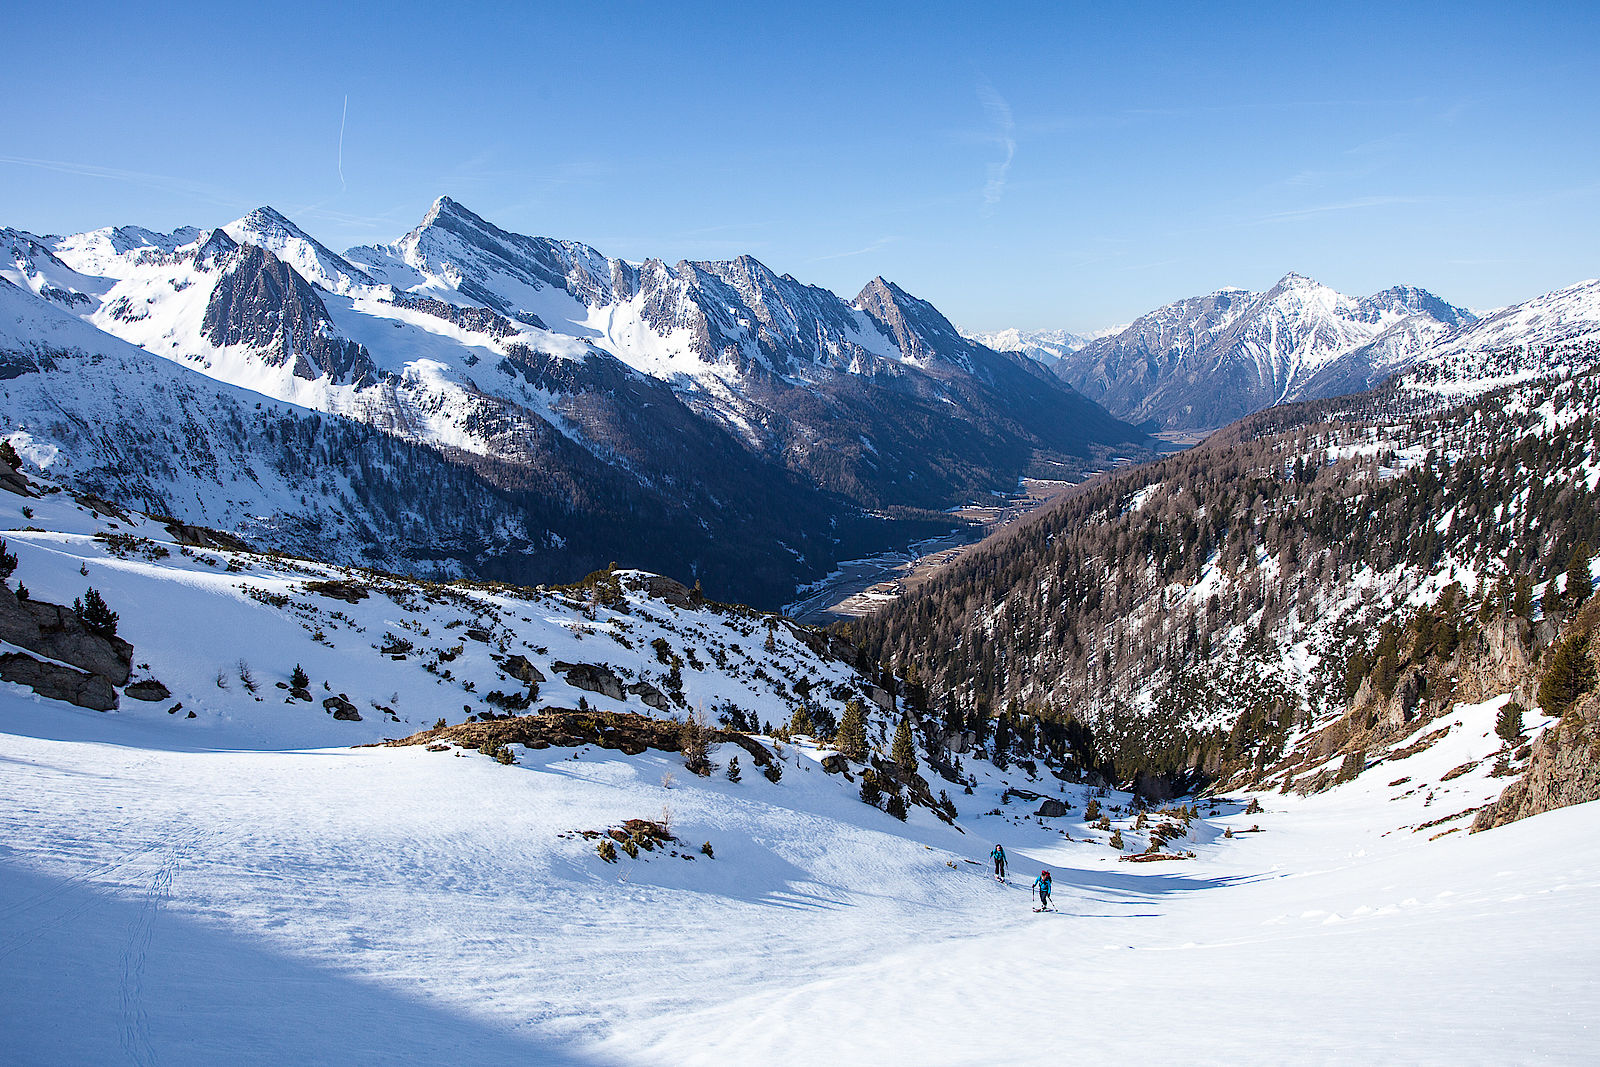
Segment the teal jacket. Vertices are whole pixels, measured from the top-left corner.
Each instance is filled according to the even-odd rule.
[[[1048,895],[1051,891],[1051,878],[1047,875],[1041,875],[1034,880],[1032,887],[1044,895]]]

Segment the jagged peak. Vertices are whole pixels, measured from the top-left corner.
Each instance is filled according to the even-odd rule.
[[[1292,270],[1285,273],[1268,291],[1268,295],[1294,290],[1309,289],[1325,289],[1330,288],[1304,274]]]
[[[240,244],[231,237],[222,227],[200,233],[195,243],[195,262],[204,269],[215,264],[218,260],[239,248]]]
[[[485,220],[447,195],[440,195],[434,200],[422,222],[423,226],[431,225],[442,219],[456,219],[486,226]]]
[[[253,220],[269,222],[298,229],[289,218],[270,205],[260,205],[238,221],[243,222]]]

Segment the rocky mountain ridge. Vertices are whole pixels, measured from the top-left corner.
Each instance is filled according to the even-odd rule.
[[[1474,321],[1472,314],[1420,289],[1400,285],[1364,298],[1350,298],[1292,271],[1263,294],[1230,288],[1166,305],[1142,316],[1120,333],[1099,339],[1063,356],[1054,366],[1056,374],[1124,418],[1170,430],[1216,427],[1275,403],[1367,389],[1457,327]]]
[[[848,553],[863,554],[922,529],[868,514],[892,512],[918,522],[973,497],[1011,488],[1030,469],[1071,476],[1103,465],[1111,454],[1138,455],[1145,439],[1026,360],[998,354],[962,339],[937,310],[879,279],[854,303],[772,272],[749,256],[723,263],[627,264],[580,244],[508,233],[442,197],[419,226],[393,244],[333,253],[277,211],[265,207],[221,228],[160,234],[127,226],[57,239],[0,231],[0,275],[23,293],[109,337],[78,339],[77,351],[107,350],[113,337],[182,367],[302,409],[340,416],[467,466],[494,492],[541,495],[540,514],[572,516],[533,535],[525,578],[549,577],[553,568],[592,569],[594,559],[571,559],[573,538],[600,497],[620,504],[636,541],[659,546],[700,528],[669,555],[696,561],[681,576],[744,575],[724,593],[771,604]],[[35,343],[21,314],[7,350],[20,366]],[[15,421],[42,442],[47,411],[15,410]],[[713,557],[733,542],[744,562],[730,570]],[[509,514],[487,525],[522,527],[522,516]],[[680,566],[660,557],[645,562],[657,570]],[[509,541],[497,567],[516,559]]]

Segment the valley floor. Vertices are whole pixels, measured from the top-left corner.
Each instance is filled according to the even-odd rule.
[[[1019,1059],[1494,1063],[1592,1060],[1591,992],[1600,973],[1600,860],[1588,846],[1600,829],[1600,805],[1565,809],[1480,835],[1430,838],[1409,825],[1433,800],[1359,781],[1314,798],[1263,795],[1258,815],[1226,802],[1193,825],[1184,862],[1128,863],[1063,819],[1076,841],[1000,797],[1001,771],[985,777],[974,796],[956,795],[965,835],[916,811],[906,825],[865,806],[794,747],[782,781],[694,779],[673,756],[562,749],[523,752],[513,768],[477,754],[404,749],[236,750],[179,743],[167,724],[38,704],[7,686],[0,700],[0,1028],[10,1063],[918,1063],[981,1063]],[[665,806],[684,855],[649,853],[607,865],[575,830],[602,830],[629,817],[659,819]],[[1033,914],[1027,884],[1042,865],[1056,874],[1056,911]],[[1013,854],[1008,885],[989,877],[987,853],[997,839]],[[1081,789],[1011,773],[1010,783],[1083,801]],[[1481,745],[1493,708],[1462,720],[1460,743]],[[1414,756],[1448,766],[1459,751]]]

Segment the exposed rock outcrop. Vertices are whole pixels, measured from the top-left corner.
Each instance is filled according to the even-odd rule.
[[[323,699],[323,707],[332,713],[334,719],[344,721],[362,721],[362,717],[353,703],[343,694]]]
[[[376,383],[378,372],[365,346],[341,336],[321,299],[305,280],[270,252],[255,245],[244,245],[224,254],[225,271],[214,287],[203,320],[201,334],[219,347],[241,345],[256,349],[270,366],[290,366],[295,377],[313,381],[325,376],[334,382],[365,386]]]
[[[518,654],[506,658],[500,665],[502,670],[511,677],[528,684],[542,683],[546,681],[545,677],[532,662],[522,655]]]
[[[57,660],[105,678],[109,684],[119,686],[127,683],[131,669],[133,645],[115,636],[107,637],[90,630],[71,608],[35,600],[19,601],[11,589],[0,587],[0,639],[51,659]]]
[[[23,653],[7,653],[0,656],[0,680],[28,686],[41,696],[97,711],[109,711],[118,707],[118,697],[111,683],[101,675],[83,672],[58,664],[45,662]]]
[[[0,458],[0,489],[25,497],[33,497],[37,495],[32,492],[30,483],[24,474],[13,468]],[[4,364],[0,361],[0,381],[9,376],[4,373]]]
[[[537,714],[485,722],[473,722],[426,731],[398,740],[383,742],[388,747],[443,744],[450,741],[463,748],[478,749],[487,744],[521,744],[533,749],[590,745],[636,755],[650,749],[671,752],[682,752],[683,724],[629,713],[583,712],[570,709],[546,708]],[[773,761],[772,753],[758,742],[739,732],[707,729],[704,736],[708,744],[733,743],[746,750],[757,767],[765,767]]]
[[[1533,745],[1532,757],[1524,775],[1508,787],[1497,800],[1480,811],[1473,823],[1473,832],[1498,826],[1566,806],[1600,799],[1600,693],[1592,692],[1571,709]]]
[[[626,688],[627,692],[638,696],[643,703],[658,710],[666,710],[668,706],[668,700],[665,694],[651,683],[642,681],[630,684]]]
[[[150,702],[163,701],[171,697],[170,690],[160,681],[153,679],[147,679],[127,685],[123,694],[133,699]]]
[[[577,688],[597,693],[615,700],[625,700],[626,696],[622,681],[608,666],[589,664],[574,664],[558,661],[552,664],[553,669],[563,674],[567,683]]]

